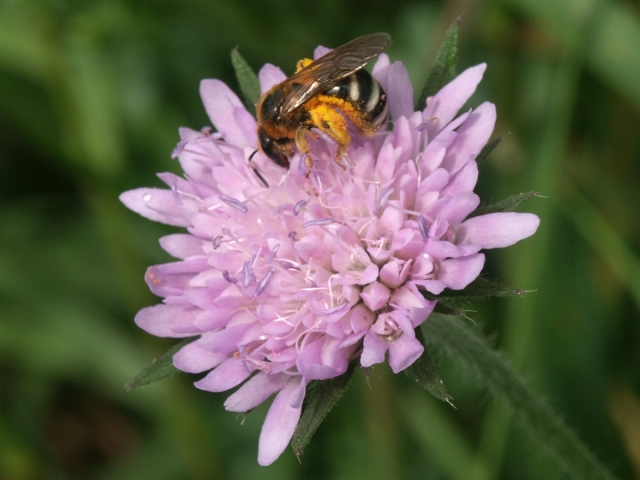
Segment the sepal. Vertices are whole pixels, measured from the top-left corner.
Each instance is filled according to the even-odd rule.
[[[539,196],[538,192],[534,191],[527,192],[524,192],[516,195],[512,195],[498,202],[488,205],[480,207],[470,214],[467,218],[470,218],[493,213],[504,212],[514,212],[524,203],[534,197]]]
[[[316,381],[310,383],[308,387],[304,402],[301,416],[292,438],[291,445],[294,452],[299,458],[302,454],[304,449],[311,439],[317,429],[330,411],[347,390],[348,384],[355,371],[357,361],[352,361],[345,373],[339,376],[328,380]]]
[[[447,31],[442,44],[437,54],[435,63],[431,69],[416,105],[416,110],[424,110],[427,98],[434,95],[445,85],[455,78],[456,74],[457,48],[459,30],[460,18],[457,18],[451,25]]]
[[[257,75],[243,57],[242,57],[237,48],[234,48],[231,53],[231,61],[237,78],[244,102],[250,112],[253,112],[260,97],[260,84]]]
[[[411,365],[404,370],[407,375],[435,397],[452,405],[451,398],[430,357],[424,341],[423,333],[421,329],[416,329],[416,337],[425,347],[424,353]]]
[[[125,389],[129,391],[136,388],[148,385],[155,382],[172,376],[181,372],[173,365],[173,356],[186,345],[195,340],[196,336],[184,339],[173,346],[166,352],[155,359],[140,372],[135,378],[125,385]]]

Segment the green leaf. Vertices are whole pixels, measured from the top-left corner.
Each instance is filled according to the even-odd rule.
[[[173,355],[178,352],[181,348],[190,343],[196,338],[190,337],[182,340],[172,347],[166,352],[153,361],[146,367],[131,381],[124,386],[127,391],[150,384],[174,375],[181,372],[173,365]]]
[[[550,407],[495,350],[490,347],[486,340],[464,325],[455,317],[444,316],[434,313],[422,327],[431,351],[438,358],[447,357],[456,365],[468,373],[515,412],[516,416],[524,426],[539,442],[539,446],[550,454],[571,477],[578,479],[614,479],[613,475],[603,466],[574,433],[553,411]]]
[[[499,212],[511,212],[515,211],[524,203],[533,197],[539,196],[536,191],[528,191],[530,192],[525,192],[515,195],[510,196],[503,200],[486,206],[480,207],[470,214],[468,218]]]
[[[457,48],[459,30],[460,18],[457,18],[452,24],[447,31],[443,42],[437,54],[435,63],[428,76],[420,96],[416,104],[416,110],[424,110],[427,98],[437,93],[440,89],[454,78],[456,74]]]
[[[451,398],[432,361],[425,346],[425,352],[413,364],[404,370],[405,373],[438,399],[451,404]],[[425,343],[422,330],[418,329],[416,335],[419,341],[424,345]]]
[[[480,277],[478,277],[466,287],[461,290],[455,290],[445,289],[442,293],[434,297],[437,299],[442,297],[455,298],[500,297],[521,296],[528,292],[527,291],[509,286],[490,280]]]
[[[291,445],[295,454],[299,457],[317,429],[330,411],[347,390],[348,383],[355,371],[356,361],[350,363],[348,370],[343,375],[327,380],[314,382],[310,385],[304,402],[302,414],[292,438]]]
[[[492,152],[502,139],[502,137],[497,137],[485,145],[479,153],[476,159],[476,163],[479,165],[483,163],[491,152]]]
[[[231,59],[244,101],[249,110],[252,111],[259,99],[261,94],[259,81],[257,75],[235,47],[231,53]]]
[[[425,294],[425,298],[435,299],[438,301],[434,308],[434,312],[439,313],[446,315],[460,316],[464,316],[464,311],[458,307],[457,302],[444,298],[440,298],[433,296],[433,298],[426,295]]]

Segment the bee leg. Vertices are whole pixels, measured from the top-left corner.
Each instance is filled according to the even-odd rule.
[[[299,72],[302,69],[312,63],[313,63],[313,60],[308,58],[304,58],[304,59],[299,60],[296,65],[296,69],[295,73]]]
[[[303,126],[299,126],[296,132],[295,139],[296,145],[300,152],[306,155],[305,163],[309,170],[313,167],[313,161],[308,155],[310,149],[308,141],[306,136],[313,135],[312,132]]]
[[[253,171],[261,182],[265,185],[266,188],[269,188],[269,185],[257,168],[254,163],[253,160],[254,155],[259,151],[257,150],[256,150],[249,156],[248,161]]]
[[[335,159],[340,166],[340,161],[345,154],[351,139],[348,129],[348,125],[344,116],[335,109],[325,104],[317,106],[309,111],[314,125],[333,139],[338,144],[338,148]],[[353,165],[350,159],[347,158],[348,162]]]

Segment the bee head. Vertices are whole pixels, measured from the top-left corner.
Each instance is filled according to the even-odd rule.
[[[294,140],[290,138],[283,138],[275,139],[271,137],[260,127],[258,130],[258,136],[260,143],[261,150],[272,160],[281,167],[289,168],[289,161],[288,157],[294,153]]]

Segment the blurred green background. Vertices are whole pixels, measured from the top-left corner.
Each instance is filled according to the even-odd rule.
[[[479,192],[487,203],[529,189],[545,195],[524,205],[543,219],[537,235],[512,248],[489,252],[487,270],[490,278],[535,291],[523,298],[476,303],[470,316],[609,468],[620,478],[640,478],[640,113],[640,6],[638,0],[592,0],[310,1],[276,0],[268,2],[201,0],[147,2],[136,0],[0,0],[0,479],[386,479],[565,479],[537,440],[513,420],[509,412],[448,361],[437,365],[458,409],[439,403],[402,375],[393,376],[386,367],[376,367],[368,381],[358,373],[347,395],[323,424],[299,463],[290,449],[270,468],[257,466],[257,441],[266,406],[244,417],[223,410],[225,396],[201,392],[190,385],[197,377],[184,375],[127,393],[123,386],[151,360],[171,346],[173,341],[154,338],[136,328],[132,319],[139,309],[157,302],[142,280],[146,266],[169,261],[156,239],[174,230],[136,216],[118,203],[119,192],[141,186],[161,186],[155,172],[181,172],[169,155],[177,142],[179,125],[197,129],[209,124],[198,95],[199,79],[218,77],[237,89],[228,53],[236,46],[255,69],[270,61],[291,74],[294,64],[319,44],[334,47],[367,32],[388,31],[395,41],[388,55],[406,63],[418,92],[449,24],[462,14],[459,70],[484,61],[490,66],[472,104],[495,101],[499,118],[494,135],[505,137],[481,169]]]

